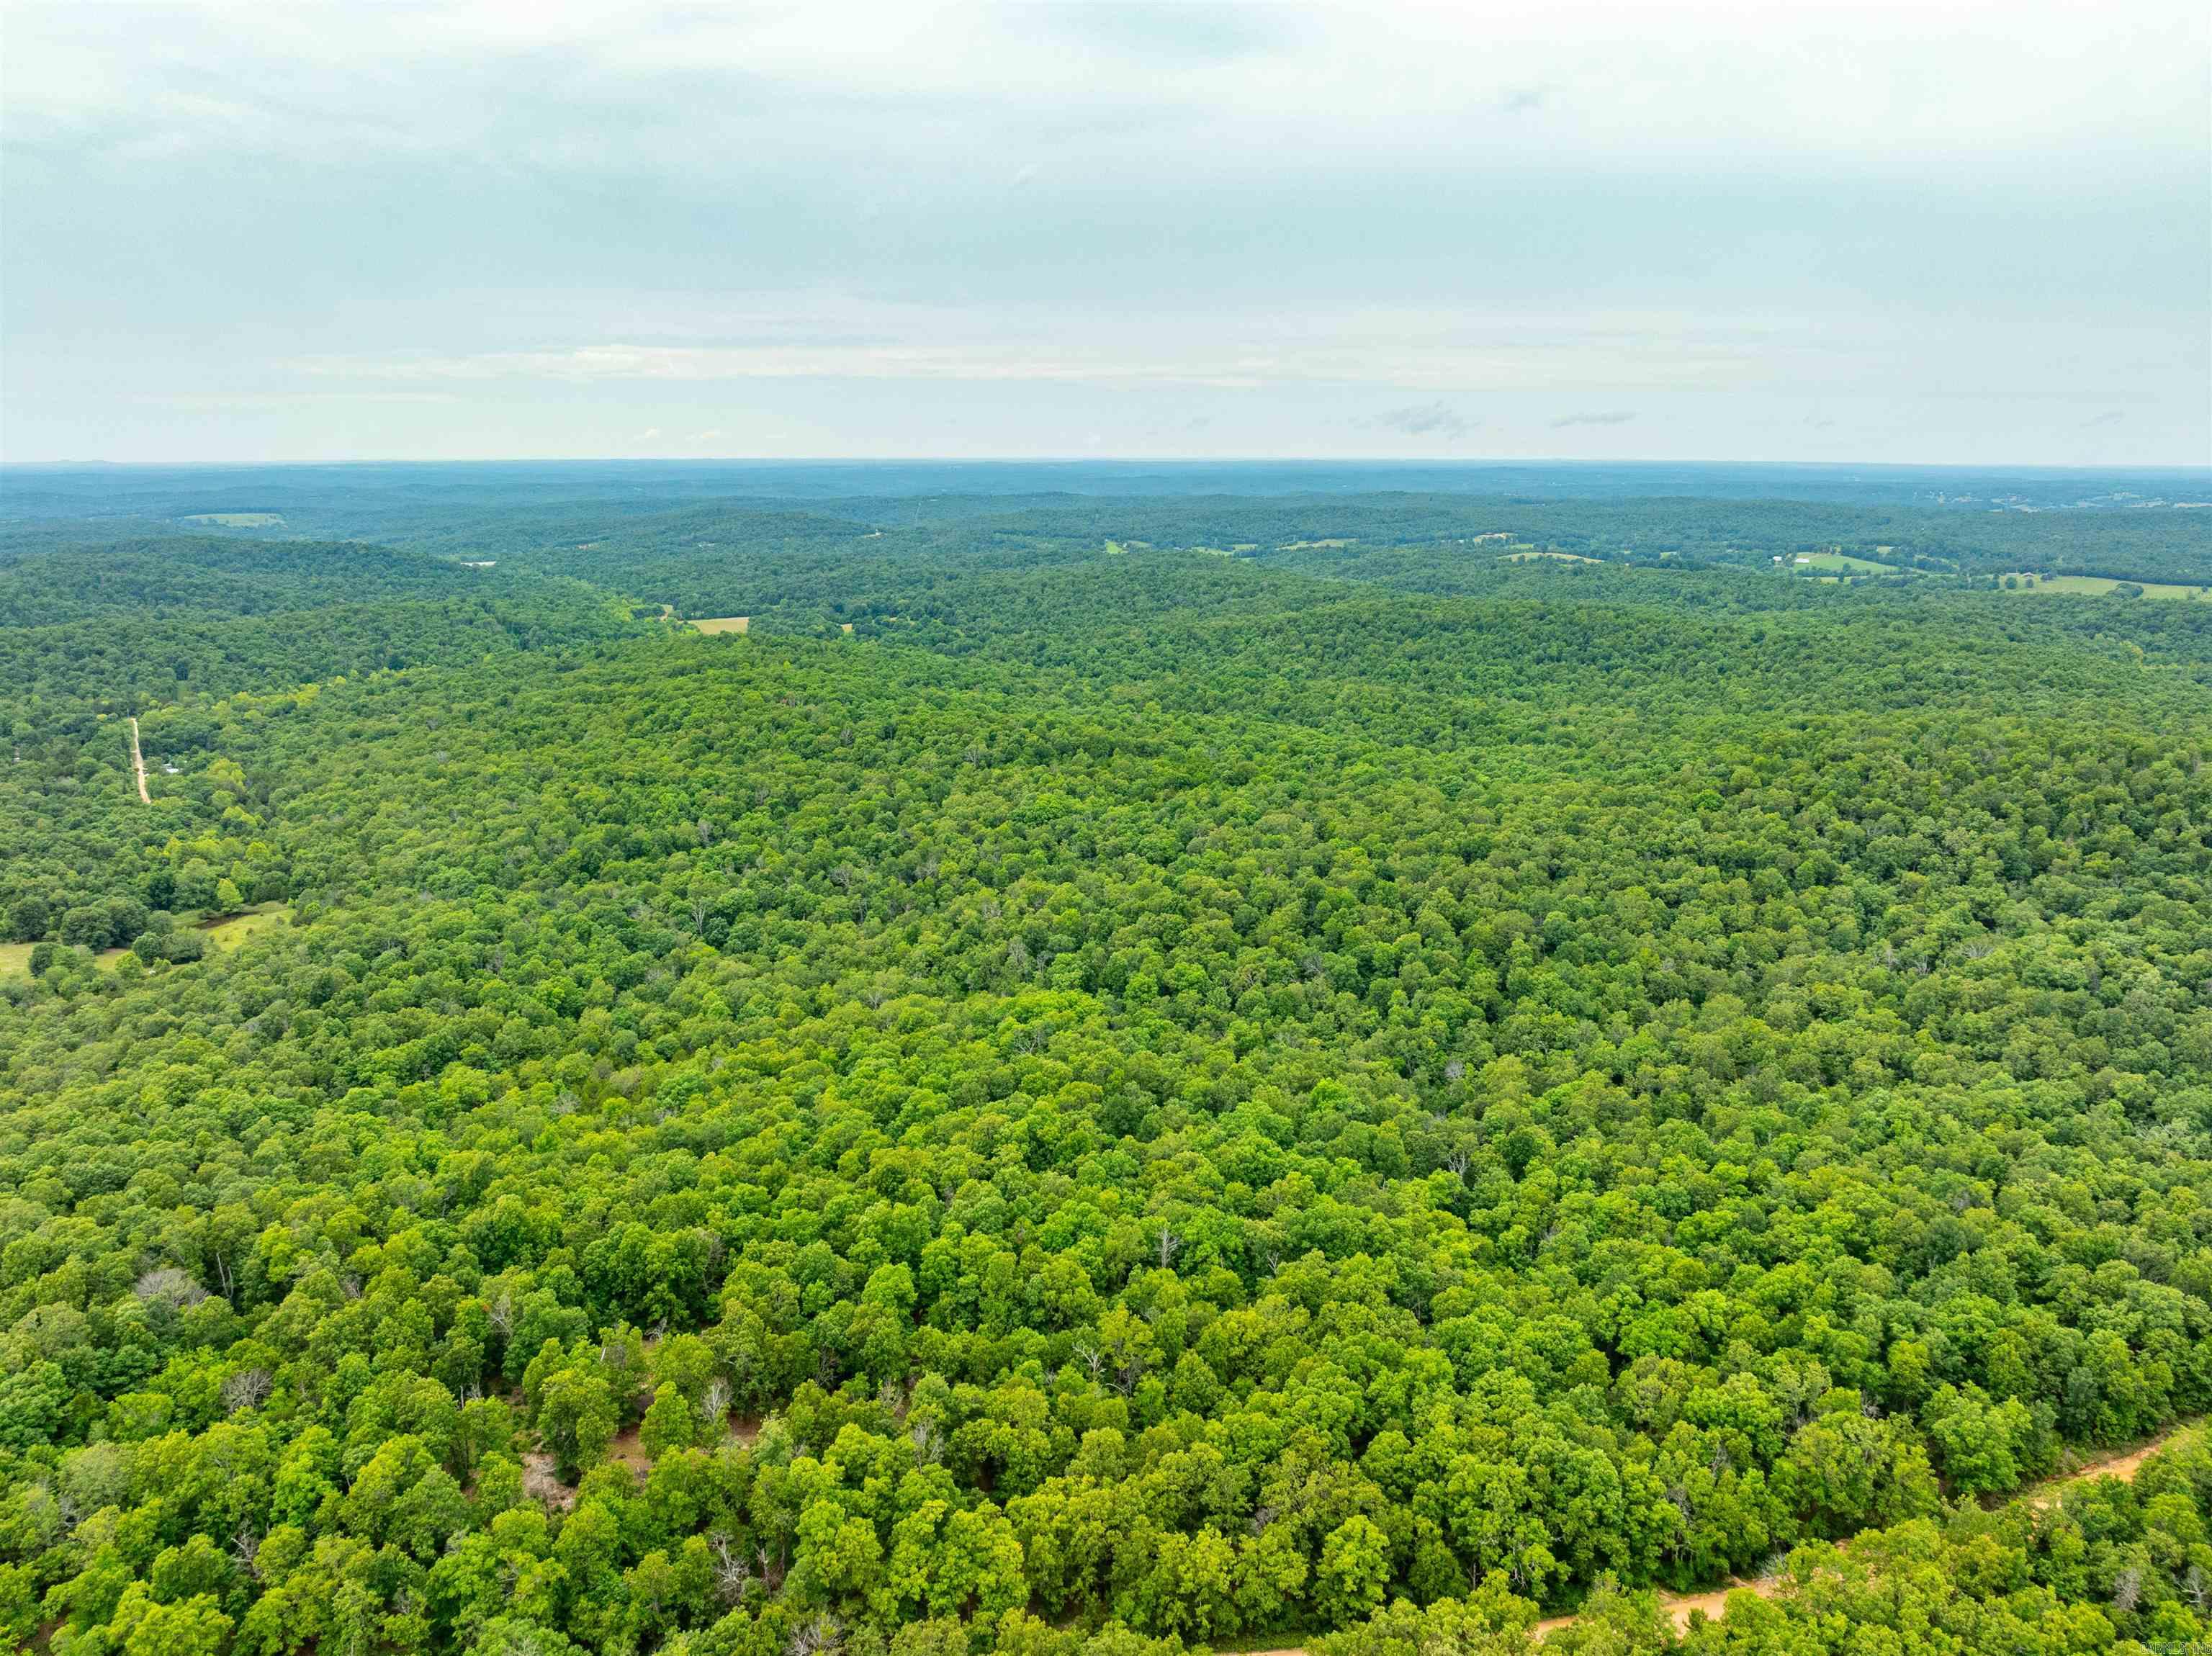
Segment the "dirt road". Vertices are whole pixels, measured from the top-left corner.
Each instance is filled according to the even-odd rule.
[[[2183,1422],[2139,1447],[2091,1459],[2075,1471],[2045,1479],[2019,1496],[2038,1508],[2049,1508],[2067,1487],[2106,1477],[2132,1483],[2143,1462],[2158,1451],[2177,1446],[2197,1430],[2202,1422]]]
[[[2039,1507],[2049,1507],[2066,1488],[2106,1477],[2131,1483],[2145,1460],[2160,1450],[2175,1445],[2198,1429],[2199,1422],[2185,1422],[2137,1447],[2094,1459],[2073,1471],[2054,1475],[2014,1497]],[[1710,1620],[1722,1618],[1729,1593],[1745,1589],[1762,1598],[1773,1598],[1781,1591],[1783,1578],[1779,1573],[1748,1579],[1734,1579],[1726,1586],[1703,1592],[1686,1594],[1661,1591],[1656,1597],[1679,1632],[1686,1632],[1693,1612],[1702,1611]],[[1553,1632],[1574,1624],[1577,1617],[1568,1614],[1540,1621],[1532,1630],[1532,1638],[1540,1642]],[[1253,1653],[1249,1656],[1310,1656],[1305,1647],[1289,1647]],[[1848,1539],[1836,1543],[1838,1549],[1849,1546]]]
[[[142,803],[150,804],[150,794],[149,791],[146,769],[141,749],[139,723],[134,715],[129,719],[131,744],[131,755],[135,771],[137,789]]]

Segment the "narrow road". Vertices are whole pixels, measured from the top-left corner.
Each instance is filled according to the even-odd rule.
[[[2050,1507],[2064,1489],[2108,1477],[2131,1483],[2142,1463],[2157,1451],[2175,1445],[2198,1429],[2199,1421],[2183,1421],[2136,1447],[2095,1458],[2071,1471],[2054,1475],[2021,1490],[2011,1497],[2039,1508]],[[1778,1595],[1785,1578],[1779,1572],[1747,1580],[1734,1577],[1727,1586],[1686,1595],[1660,1589],[1656,1598],[1679,1633],[1687,1633],[1692,1612],[1702,1611],[1710,1620],[1723,1618],[1729,1592],[1746,1589],[1765,1598]],[[1577,1616],[1565,1615],[1540,1620],[1529,1631],[1532,1641],[1540,1644],[1554,1632],[1576,1623]],[[1246,1656],[1310,1656],[1305,1647],[1284,1647],[1248,1653]],[[1839,1550],[1850,1544],[1847,1538],[1834,1544]]]
[[[2042,1479],[2008,1497],[2041,1509],[2053,1505],[2063,1490],[2109,1477],[2130,1483],[2143,1462],[2159,1450],[2175,1445],[2196,1429],[2194,1422],[2184,1420],[2136,1447],[2096,1457],[2074,1470]],[[1658,1601],[1680,1633],[1687,1633],[1692,1612],[1703,1611],[1709,1619],[1718,1620],[1725,1614],[1726,1599],[1730,1591],[1747,1590],[1762,1598],[1773,1598],[1780,1592],[1784,1577],[1778,1572],[1750,1579],[1733,1578],[1728,1586],[1700,1593],[1681,1594],[1661,1590]],[[1539,1642],[1557,1629],[1572,1624],[1576,1618],[1569,1615],[1540,1622],[1532,1633]],[[1850,1544],[1847,1538],[1833,1544],[1840,1550]]]
[[[146,770],[141,749],[139,722],[133,715],[129,720],[131,742],[131,752],[138,792],[143,803],[151,804]]]

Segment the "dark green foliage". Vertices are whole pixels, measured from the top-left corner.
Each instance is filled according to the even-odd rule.
[[[443,662],[489,659],[626,630],[609,596],[573,582],[498,576],[382,548],[181,539],[72,546],[0,563],[0,715],[10,726],[0,782],[0,934],[20,941],[50,937],[95,948],[129,944],[143,927],[146,911],[218,910],[217,883],[228,877],[246,902],[289,895],[276,829],[256,811],[257,791],[216,748],[224,716],[264,717],[250,693]],[[142,713],[155,806],[137,800],[125,717]],[[291,705],[281,696],[265,712],[281,718]],[[234,711],[221,701],[247,692]]]
[[[480,573],[416,553],[379,547],[290,542],[268,544],[221,537],[182,537],[63,544],[34,551],[0,552],[0,628],[38,627],[111,614],[163,622],[179,615],[283,615],[336,604],[398,598],[447,597],[487,584]]]
[[[1170,1656],[1182,1641],[1322,1639],[1329,1655],[1521,1649],[1539,1613],[1588,1603],[1559,1650],[1662,1650],[1674,1637],[1648,1592],[1707,1586],[1789,1556],[1786,1589],[1688,1637],[1695,1651],[1919,1650],[2126,1649],[2204,1636],[2212,1464],[2193,1449],[2047,1505],[1998,1505],[2080,1447],[2138,1440],[2212,1404],[2212,746],[2198,634],[2081,629],[1998,594],[1857,591],[1739,603],[1748,575],[1511,573],[1473,597],[1390,591],[1199,555],[1019,547],[938,524],[908,552],[777,525],[773,548],[605,572],[610,591],[665,603],[652,580],[776,581],[765,636],[705,639],[586,617],[526,648],[301,688],[291,676],[144,714],[148,745],[180,761],[150,811],[129,791],[127,744],[70,703],[23,797],[105,804],[31,815],[10,919],[47,956],[0,987],[0,1611],[66,1653],[133,1649],[972,1653]],[[291,905],[292,925],[199,961],[178,945],[219,886]],[[144,945],[103,971],[84,952],[136,923]]]

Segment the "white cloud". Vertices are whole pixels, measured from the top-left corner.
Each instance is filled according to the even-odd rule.
[[[1248,389],[1291,384],[1390,386],[1443,391],[1628,388],[1718,388],[1763,382],[1778,373],[1837,384],[1868,371],[1863,337],[1844,350],[1805,319],[1651,312],[1496,313],[1377,307],[1335,312],[1238,309],[1067,312],[1047,305],[923,305],[811,293],[659,301],[635,313],[633,337],[489,350],[319,354],[295,359],[291,367],[314,379],[449,385],[494,381],[696,383],[804,379],[1050,383],[1104,386],[1167,385]],[[558,329],[557,308],[539,325]]]
[[[1314,391],[1341,428],[1358,409],[1415,411],[1480,394],[1486,441],[1521,417],[1540,441],[1558,410],[1641,411],[1623,430],[1579,421],[1578,442],[1656,441],[1665,395],[1708,397],[1703,428],[1666,429],[1710,456],[1769,442],[1774,398],[1834,399],[1839,432],[1897,431],[1971,400],[1987,441],[2069,442],[2098,409],[2126,405],[2125,440],[2175,458],[2205,450],[2207,14],[2198,0],[2091,8],[2046,0],[1485,0],[1431,4],[652,7],[538,0],[493,3],[163,4],[3,0],[0,404],[12,450],[83,440],[118,403],[204,411],[391,407],[360,428],[388,446],[412,396],[491,409],[507,397],[543,399],[478,428],[522,444],[563,418],[594,432],[592,397],[629,398],[625,419],[705,442],[939,440],[948,387],[993,393],[968,441],[1024,445],[1045,402],[1090,398],[1069,441],[1125,428],[1101,413],[1114,398]],[[876,386],[867,413],[813,399],[816,382]],[[1180,406],[1145,414],[1162,429],[1193,429]],[[1368,436],[1439,437],[1366,417]]]
[[[1376,428],[1409,436],[1455,438],[1468,436],[1480,422],[1469,420],[1446,402],[1439,400],[1389,409],[1376,416],[1371,424]]]
[[[1426,166],[1760,165],[1798,156],[1917,171],[1965,161],[2018,167],[2087,151],[2188,161],[2197,153],[2209,31],[2200,6],[2145,0],[2119,9],[1976,0],[1635,4],[1610,0],[1291,8],[1074,6],[691,7],[546,3],[271,6],[250,1],[137,8],[61,0],[18,0],[7,6],[9,122],[19,141],[106,140],[150,150],[465,153],[493,141],[509,161],[556,158],[619,173],[642,166],[724,174],[759,157],[862,159],[894,173],[1017,149],[1091,161],[1204,171],[1365,164],[1384,155]]]

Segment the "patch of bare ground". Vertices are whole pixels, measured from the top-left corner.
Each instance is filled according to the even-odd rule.
[[[2197,1434],[2202,1422],[2193,1422],[2172,1429],[2135,1447],[2092,1459],[2074,1471],[2061,1473],[2044,1481],[2023,1498],[2039,1509],[2051,1507],[2066,1489],[2109,1477],[2132,1483],[2142,1465],[2155,1453],[2178,1446]]]
[[[1773,1598],[1780,1590],[1782,1578],[1778,1574],[1747,1580],[1735,1577],[1725,1586],[1701,1592],[1681,1593],[1662,1591],[1656,1595],[1660,1607],[1668,1616],[1678,1634],[1687,1634],[1694,1616],[1701,1612],[1708,1621],[1723,1618],[1729,1597],[1735,1592],[1749,1592],[1761,1598]],[[1575,1624],[1579,1618],[1574,1613],[1544,1618],[1531,1629],[1531,1637],[1539,1643],[1555,1632]]]
[[[141,746],[139,722],[135,716],[129,719],[131,737],[131,755],[136,778],[136,786],[142,803],[151,804],[146,769]]]
[[[653,1458],[642,1449],[639,1428],[633,1427],[611,1440],[605,1453],[607,1461],[620,1462],[641,1476],[649,1475],[653,1465]]]
[[[2202,1421],[2181,1423],[2139,1445],[2092,1459],[2075,1470],[2056,1474],[2013,1497],[2039,1509],[2052,1506],[2065,1489],[2108,1477],[2131,1483],[2150,1456],[2194,1438],[2202,1430]],[[1658,1602],[1679,1633],[1687,1633],[1693,1616],[1700,1612],[1710,1621],[1724,1619],[1729,1594],[1742,1590],[1765,1599],[1778,1596],[1787,1577],[1779,1570],[1750,1579],[1734,1578],[1725,1586],[1697,1593],[1659,1592]],[[1536,1642],[1577,1622],[1577,1615],[1568,1614],[1543,1618],[1530,1629]],[[1247,1656],[1309,1656],[1304,1647],[1284,1647],[1272,1651],[1249,1653]],[[1850,1545],[1850,1538],[1832,1544],[1839,1552]]]
[[[530,1453],[522,1456],[523,1473],[522,1487],[525,1497],[537,1500],[548,1507],[564,1512],[572,1510],[577,1500],[577,1489],[562,1483],[558,1477],[556,1458],[549,1453]]]

